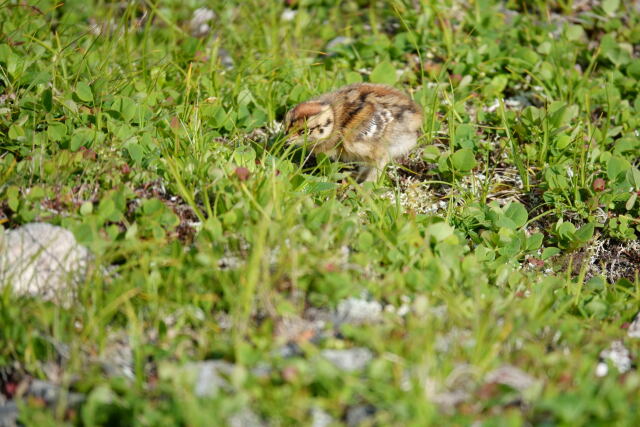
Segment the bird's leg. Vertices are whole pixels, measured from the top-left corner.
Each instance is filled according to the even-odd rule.
[[[384,169],[387,163],[386,155],[384,158],[378,160],[375,165],[364,165],[360,167],[356,176],[357,182],[376,182]]]

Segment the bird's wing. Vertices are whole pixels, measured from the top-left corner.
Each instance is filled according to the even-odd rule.
[[[384,133],[386,128],[393,119],[393,114],[388,109],[378,106],[373,112],[370,117],[362,122],[358,130],[359,136],[364,139],[379,139]]]

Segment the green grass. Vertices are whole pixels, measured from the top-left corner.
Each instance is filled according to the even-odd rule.
[[[84,404],[69,413],[63,400],[53,407],[21,399],[21,419],[27,424],[72,424],[209,425],[247,407],[271,425],[309,424],[313,407],[322,409],[341,424],[352,406],[369,405],[377,408],[369,422],[379,425],[467,425],[480,420],[484,425],[632,425],[638,422],[640,377],[635,367],[622,375],[611,365],[607,376],[595,376],[600,352],[619,339],[637,358],[640,346],[623,328],[640,309],[637,242],[640,235],[640,136],[640,13],[626,2],[607,0],[589,10],[574,10],[575,1],[405,1],[373,2],[329,0],[210,2],[216,14],[207,37],[190,37],[189,20],[201,3],[193,1],[86,2],[0,2],[0,209],[5,230],[38,220],[64,226],[96,255],[96,264],[70,308],[2,291],[0,300],[0,367],[17,366],[28,375],[53,381],[46,366],[59,365],[61,388],[87,394]],[[322,158],[306,163],[307,153],[286,145],[276,126],[288,108],[322,92],[356,81],[384,82],[406,89],[424,108],[424,135],[415,151],[376,185],[355,185],[341,166]],[[404,317],[386,311],[378,324],[342,325],[339,334],[327,332],[300,344],[300,355],[283,357],[279,325],[287,318],[309,317],[310,309],[333,310],[344,298],[364,296],[388,306],[412,308]],[[235,364],[230,389],[199,399],[181,369],[184,363],[218,358]],[[322,349],[369,347],[375,357],[362,372],[344,373],[320,357]],[[134,377],[104,376],[101,366],[117,335],[128,340]],[[504,365],[514,365],[536,380],[526,391],[486,382],[487,374]],[[450,409],[438,403],[438,395],[462,390],[469,396]],[[288,3],[298,12],[291,21],[281,17]],[[328,50],[326,44],[340,35],[349,40]],[[60,356],[56,343],[68,346],[68,357]],[[267,364],[271,370],[259,376],[254,368]]]

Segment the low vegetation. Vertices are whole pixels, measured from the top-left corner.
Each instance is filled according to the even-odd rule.
[[[640,136],[640,12],[633,2],[576,0],[540,1],[453,0],[381,2],[314,0],[212,2],[184,1],[83,2],[38,1],[0,3],[0,218],[6,231],[34,221],[66,227],[94,256],[92,269],[69,306],[12,293],[8,286],[0,294],[0,402],[16,401],[24,424],[210,425],[212,419],[236,425],[329,425],[412,425],[633,424],[638,421],[640,376],[633,361],[640,349],[632,322],[640,307]],[[280,122],[288,107],[341,85],[361,81],[388,83],[405,90],[424,107],[424,135],[411,155],[389,168],[379,183],[354,184],[348,167],[285,144]],[[57,386],[61,396],[53,402],[19,393],[21,383],[35,378]],[[206,378],[205,360],[215,364]]]

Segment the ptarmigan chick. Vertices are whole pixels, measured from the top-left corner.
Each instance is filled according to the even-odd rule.
[[[360,83],[346,86],[297,105],[285,115],[285,131],[289,134],[289,142],[300,145],[309,142],[312,153],[324,153],[335,159],[347,162],[356,162],[362,164],[356,176],[358,181],[375,181],[388,162],[409,152],[416,144],[417,139],[420,135],[423,116],[421,107],[402,92],[392,87],[380,84]]]

